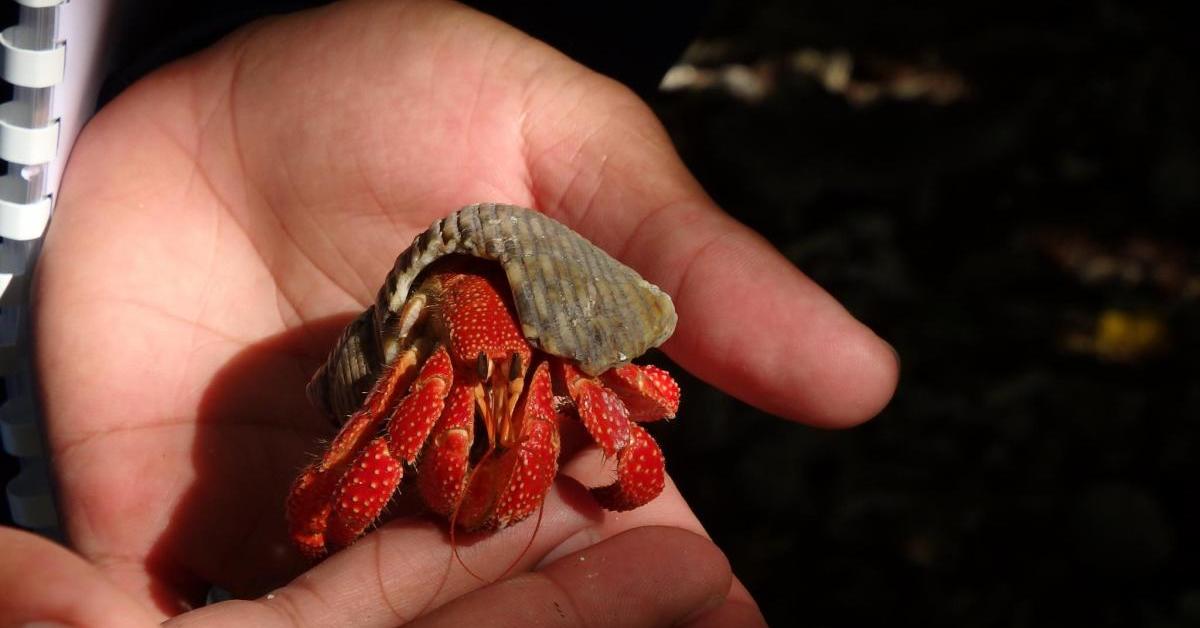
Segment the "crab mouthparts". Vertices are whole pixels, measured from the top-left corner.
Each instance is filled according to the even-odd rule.
[[[509,358],[491,359],[482,351],[476,359],[476,373],[480,381],[474,389],[477,413],[481,417],[487,433],[489,448],[506,449],[520,443],[521,426],[516,418],[518,402],[524,389],[525,370],[521,355],[514,351]]]

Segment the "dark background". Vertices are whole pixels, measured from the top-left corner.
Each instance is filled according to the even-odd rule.
[[[478,3],[591,65],[628,82],[652,102],[693,171],[722,207],[769,238],[784,254],[898,348],[904,362],[898,395],[878,419],[851,431],[823,432],[765,415],[686,377],[680,419],[650,428],[663,445],[672,475],[774,625],[859,626],[883,623],[942,626],[1200,626],[1200,514],[1194,486],[1200,476],[1200,307],[1200,149],[1194,25],[1169,12],[1132,2],[1008,2],[985,13],[948,1],[902,6],[877,0],[830,3],[720,0],[709,4],[644,2],[551,12],[509,8],[510,3]],[[127,48],[107,92],[112,93],[158,63],[205,44],[238,21],[196,10],[174,38],[148,35],[165,31],[143,23],[138,47]],[[653,89],[664,69],[682,54],[692,71],[676,71],[670,92]]]
[[[955,2],[924,3],[919,8],[884,2],[794,3],[720,3],[689,56],[708,69],[743,63],[765,88],[760,100],[751,103],[719,88],[656,95],[652,100],[691,168],[722,207],[761,232],[799,266],[899,349],[903,362],[899,391],[887,411],[866,426],[839,433],[819,432],[773,418],[690,382],[680,420],[657,430],[675,479],[775,625],[1200,626],[1200,515],[1194,486],[1200,475],[1200,362],[1198,356],[1200,153],[1197,138],[1196,37],[1176,16],[1131,2],[1013,3],[984,15]],[[793,61],[805,49],[853,57],[852,86],[833,92]],[[917,94],[923,77],[929,95],[906,99],[886,96],[855,106],[872,91]]]

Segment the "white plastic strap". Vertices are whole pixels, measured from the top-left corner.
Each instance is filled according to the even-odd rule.
[[[45,126],[31,128],[17,125],[16,121],[28,119],[28,105],[21,102],[11,101],[0,105],[0,159],[19,164],[38,164],[50,162],[56,155],[59,130],[59,124],[57,120]]]
[[[12,240],[31,240],[41,237],[45,230],[49,219],[51,207],[51,198],[47,196],[32,203],[17,203],[0,198],[0,237]]]
[[[56,6],[67,1],[65,0],[16,0],[17,3],[32,8],[42,8]]]
[[[20,26],[12,26],[0,33],[0,44],[5,52],[1,78],[15,85],[33,88],[41,88],[53,86],[61,82],[64,74],[65,58],[65,46],[61,44],[47,50],[32,50],[16,46],[13,42],[17,39],[16,33]]]
[[[70,147],[86,116],[74,115],[81,108],[88,110],[95,91],[81,92],[79,81],[83,77],[98,85],[91,69],[101,63],[100,41],[116,0],[19,0],[21,25],[0,30],[0,79],[15,86],[12,102],[0,104],[0,159],[8,162],[8,173],[0,178],[0,370],[7,398],[0,406],[0,443],[20,461],[21,473],[7,484],[6,494],[13,520],[17,525],[45,531],[53,529],[57,521],[31,381],[28,332],[28,274],[51,212],[52,198]],[[73,30],[64,28],[64,13],[74,13]],[[64,107],[64,98],[73,104]]]
[[[40,237],[44,232],[47,225],[51,209],[51,198],[47,196],[35,201],[26,203],[22,197],[24,190],[21,185],[22,181],[18,178],[22,173],[10,173],[0,178],[0,237],[9,240],[32,240]],[[42,168],[42,166],[26,166],[20,170]]]

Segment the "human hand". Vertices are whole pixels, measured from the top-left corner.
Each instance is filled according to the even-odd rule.
[[[897,376],[891,350],[758,237],[716,209],[687,172],[649,109],[627,91],[508,27],[460,6],[439,2],[338,4],[249,26],[210,49],[161,70],[130,89],[96,116],[76,145],[35,282],[38,369],[64,522],[74,547],[146,608],[171,616],[197,601],[210,582],[247,596],[271,590],[306,568],[286,546],[281,504],[291,481],[330,427],[303,399],[302,389],[344,323],[368,302],[400,249],[433,220],[465,204],[487,199],[539,208],[567,223],[671,293],[680,316],[678,332],[663,348],[685,368],[765,410],[820,425],[848,425],[873,416],[889,398]],[[291,586],[341,609],[375,609],[394,622],[437,607],[481,585],[451,562],[444,532],[428,521],[392,523],[315,568]],[[551,493],[539,531],[513,573],[648,524],[704,531],[671,483],[655,502],[624,515],[599,512],[565,479]],[[493,579],[519,554],[533,531],[530,521],[461,548],[465,564]],[[563,470],[595,485],[596,451],[569,462]],[[753,602],[735,581],[723,612],[754,611]]]
[[[681,624],[744,625],[762,621],[752,606],[724,604],[730,587],[730,571],[722,555],[710,541],[691,533],[668,527],[639,527],[548,562],[535,571],[510,578],[456,598],[405,625],[420,627],[479,625],[550,625],[653,626]],[[158,618],[131,594],[118,587],[95,566],[54,543],[22,531],[0,527],[0,550],[6,558],[0,565],[0,583],[6,595],[0,606],[0,626],[30,625],[34,622],[57,622],[53,625],[155,627]],[[412,616],[349,589],[362,579],[345,576],[341,554],[308,572],[304,578],[259,600],[225,602],[180,615],[168,623],[174,626],[207,626],[250,625],[264,628],[304,625],[333,626],[392,626]],[[404,603],[408,589],[400,586],[384,601]],[[322,599],[322,593],[332,594],[338,605]]]

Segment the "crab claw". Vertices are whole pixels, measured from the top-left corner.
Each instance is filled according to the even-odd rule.
[[[448,398],[445,411],[435,426],[429,443],[419,462],[418,471],[418,489],[425,504],[433,511],[448,517],[452,514],[461,499],[468,473],[470,451],[474,436],[474,397],[471,387],[459,385],[452,388]]]
[[[390,499],[403,476],[403,463],[414,461],[434,422],[442,412],[443,400],[452,381],[452,367],[446,349],[439,347],[421,368],[408,394],[401,396],[409,375],[399,369],[388,370],[369,393],[362,409],[350,417],[321,461],[305,470],[293,485],[287,505],[290,535],[303,554],[318,559],[330,548],[350,545],[376,519]],[[374,436],[383,421],[390,416],[386,438]],[[358,444],[372,437],[365,446]]]
[[[332,506],[326,498],[334,489],[337,477],[332,474],[322,472],[315,465],[302,473],[293,484],[286,505],[286,512],[290,538],[304,556],[314,559],[323,556],[326,551],[325,532]]]
[[[574,402],[581,421],[593,439],[601,448],[607,457],[614,456],[631,442],[631,427],[628,410],[617,394],[607,388],[598,381],[588,376],[573,364],[558,360],[555,367],[561,371],[561,379],[565,382],[569,395]]]
[[[361,408],[349,417],[321,459],[308,467],[298,476],[289,493],[286,508],[290,536],[303,554],[310,558],[319,558],[325,554],[329,519],[333,509],[333,497],[349,464],[357,458],[357,453],[405,398],[404,392],[412,378],[411,369],[395,368],[386,371],[365,398]]]
[[[560,443],[550,375],[548,365],[543,362],[535,371],[525,396],[514,412],[514,421],[520,426],[516,440],[498,457],[486,459],[479,464],[463,497],[459,512],[459,520],[465,529],[503,528],[530,515],[543,503],[556,475]]]
[[[572,364],[562,362],[561,369],[568,391],[574,401],[581,421],[607,457],[617,457],[617,481],[612,485],[591,489],[592,494],[601,506],[608,510],[621,511],[631,510],[648,502],[661,493],[665,483],[663,455],[653,438],[641,427],[630,420],[646,421],[672,417],[679,404],[679,387],[670,376],[657,367],[629,365],[608,371],[600,376],[604,383],[588,377]]]
[[[630,419],[636,421],[649,421],[674,418],[680,402],[680,386],[665,370],[652,365],[627,364],[607,371],[600,376],[607,387],[617,394],[628,410]]]
[[[665,486],[664,459],[660,449],[651,436],[639,425],[631,424],[632,443],[618,453],[617,480],[611,485],[590,489],[591,494],[604,509],[615,511],[628,511],[643,505],[658,496]]]
[[[439,347],[423,365],[410,391],[400,402],[388,424],[387,437],[374,438],[358,455],[343,476],[333,497],[333,507],[327,532],[327,543],[334,547],[343,547],[355,541],[378,517],[391,498],[403,476],[403,463],[413,464],[435,421],[442,413],[445,399],[453,379],[453,371],[449,356],[444,347]]]
[[[403,475],[402,464],[392,455],[384,438],[376,438],[362,450],[341,480],[334,494],[326,537],[327,543],[334,547],[344,547],[356,540],[370,524],[374,522],[390,499]]]

